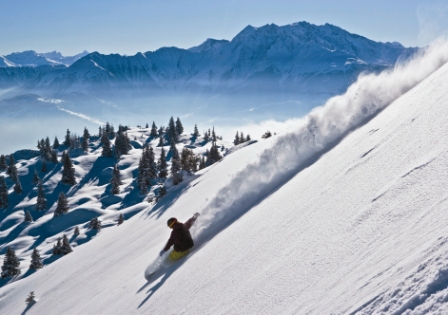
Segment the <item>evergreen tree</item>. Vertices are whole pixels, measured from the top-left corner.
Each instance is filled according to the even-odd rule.
[[[8,195],[8,191],[5,180],[3,176],[0,176],[0,208],[7,208],[9,204]]]
[[[22,194],[23,192],[22,186],[20,181],[19,178],[18,178],[13,188],[14,192],[17,194]]]
[[[35,302],[35,299],[34,301],[35,296],[34,291],[31,291],[25,302],[26,302],[27,305],[29,305]]]
[[[157,164],[155,161],[155,155],[152,147],[150,145],[146,150],[146,152],[145,152],[148,162],[148,176],[149,180],[152,180],[157,178]]]
[[[150,137],[153,137],[154,138],[158,136],[158,130],[156,125],[154,121],[153,121],[150,133]]]
[[[177,143],[179,140],[179,135],[177,131],[173,117],[171,117],[168,126],[168,140],[171,144],[171,142]]]
[[[101,126],[99,126],[99,130],[98,135],[100,139],[102,138],[103,134],[103,130]]]
[[[2,155],[4,154],[0,155],[0,171],[3,170],[5,170],[7,168],[6,159],[4,155]]]
[[[103,133],[102,140],[102,156],[108,157],[112,157],[112,153],[113,153],[111,148],[111,144],[109,138],[106,133]]]
[[[79,228],[77,225],[74,230],[74,235],[75,237],[79,235],[80,233]]]
[[[245,142],[245,138],[243,132],[241,132],[240,135],[240,139],[239,143],[244,143]]]
[[[211,134],[212,141],[216,143],[217,139],[216,134],[214,130],[214,126],[213,125],[212,136]]]
[[[54,217],[56,217],[62,214],[66,214],[67,213],[69,209],[68,205],[68,201],[64,193],[62,192],[59,193],[56,210],[54,212]]]
[[[201,156],[199,166],[199,170],[204,169],[206,166],[206,164],[204,156]]]
[[[88,142],[90,138],[90,136],[89,132],[85,126],[83,134],[83,140],[81,146],[83,150],[83,151],[87,152],[88,148]]]
[[[25,214],[24,221],[27,222],[33,222],[33,219],[30,212],[27,210],[26,212],[25,210]]]
[[[164,143],[163,136],[160,136],[159,138],[159,142],[157,146],[159,147],[163,147]]]
[[[204,134],[204,142],[207,143],[210,139],[208,132],[206,131]]]
[[[89,225],[91,229],[95,229],[99,231],[101,230],[102,226],[101,221],[97,218],[99,217],[94,217],[96,218],[92,218],[89,224]]]
[[[148,163],[145,154],[142,154],[142,156],[139,161],[138,171],[137,182],[141,194],[146,194],[148,191],[147,187],[148,183],[148,175],[147,177]]]
[[[75,171],[72,162],[68,153],[67,153],[64,160],[64,164],[61,181],[63,183],[65,183],[69,185],[73,185],[76,184]]]
[[[63,236],[62,243],[60,251],[60,254],[65,255],[73,251],[70,244],[68,239],[66,235],[64,234]]]
[[[196,124],[195,123],[194,130],[194,131],[192,135],[195,140],[198,136],[199,138],[199,132]]]
[[[31,256],[31,262],[29,268],[34,270],[41,269],[43,266],[42,259],[38,250],[36,249],[38,248],[34,248],[33,252]]]
[[[61,242],[61,238],[59,237],[56,244],[55,243],[52,250],[52,254],[55,255],[60,255],[61,253],[61,246],[62,246]]]
[[[181,154],[181,164],[182,170],[186,171],[189,173],[195,172],[197,170],[197,166],[198,158],[194,155],[193,151],[185,147],[184,147]]]
[[[120,192],[119,186],[122,185],[122,182],[120,178],[120,173],[119,169],[117,165],[114,165],[114,167],[111,181],[110,181],[112,185],[112,191],[111,191],[113,195],[119,194]]]
[[[174,142],[172,140],[170,150],[172,155],[171,164],[171,174],[173,178],[173,184],[176,185],[182,181],[183,180],[181,170],[181,160],[179,154],[179,153]]]
[[[184,130],[183,126],[178,116],[176,122],[175,128],[176,126],[176,131],[179,136],[182,134],[183,134]]]
[[[130,142],[126,132],[124,132],[121,130],[119,130],[115,141],[115,149],[116,149],[120,156],[128,153],[131,148],[132,150],[132,146],[130,144]]]
[[[36,204],[35,206],[37,210],[42,211],[46,209],[47,207],[47,201],[44,193],[43,186],[42,182],[39,182],[38,187],[38,194]]]
[[[248,142],[246,141],[251,141],[251,138],[249,134],[246,136],[246,137],[245,141]]]
[[[32,184],[36,184],[42,180],[40,179],[36,170],[37,169],[34,169],[34,173],[33,177]]]
[[[150,127],[149,126],[147,122],[145,126],[146,129]]]
[[[48,171],[46,161],[45,159],[42,159],[41,172],[46,172]]]
[[[60,163],[61,162],[63,165],[65,160],[65,159],[67,155],[66,151],[63,151],[61,155]]]
[[[122,213],[120,213],[120,214],[117,225],[120,225],[124,222],[124,218]]]
[[[161,198],[166,195],[167,191],[165,187],[166,186],[162,186],[161,188],[160,186],[158,193],[158,197]]]
[[[64,143],[62,143],[66,146],[70,146],[71,144],[71,134],[68,128],[67,130]]]
[[[58,138],[57,139],[56,135],[53,143],[53,149],[56,149],[60,146]]]
[[[9,157],[9,165],[7,170],[7,174],[9,175],[12,182],[16,182],[17,180],[17,169],[15,164],[15,160],[13,155],[12,153]]]
[[[52,150],[51,153],[51,162],[55,164],[57,164],[59,162],[58,159],[57,152],[56,150]]]
[[[235,134],[234,145],[236,145],[240,144],[240,137],[238,132],[237,130],[236,136]]]
[[[158,164],[159,178],[166,178],[167,176],[167,165],[165,153],[163,146],[162,148],[160,157],[158,161]]]
[[[8,247],[4,258],[3,264],[1,268],[2,270],[1,277],[2,279],[20,274],[21,272],[19,268],[20,264],[20,262],[16,255],[14,250],[10,247]]]

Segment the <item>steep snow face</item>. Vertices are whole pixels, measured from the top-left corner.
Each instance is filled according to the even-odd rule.
[[[448,204],[446,171],[448,167],[448,90],[445,83],[448,78],[448,68],[446,64],[412,89],[421,80],[415,80],[417,74],[423,78],[446,61],[442,48],[423,64],[389,74],[362,79],[345,95],[334,99],[302,121],[294,132],[268,139],[234,151],[221,162],[197,174],[190,181],[170,189],[166,197],[156,204],[138,203],[127,210],[140,212],[122,225],[104,230],[87,244],[30,276],[0,289],[0,308],[8,313],[47,314],[76,314],[83,313],[106,314],[140,313],[231,314],[236,313],[259,314],[445,314],[448,310],[446,281]],[[201,215],[191,231],[197,243],[190,256],[168,268],[159,278],[146,282],[142,274],[161,249],[169,236],[165,221],[174,215],[183,222],[197,210]],[[73,195],[74,201],[85,200],[81,208],[98,204],[99,190],[93,186]],[[129,183],[139,155],[132,154],[120,162],[127,170],[124,176]],[[31,290],[36,293],[37,303],[27,308],[23,301]],[[116,218],[113,206],[107,210],[94,207],[109,218]],[[11,225],[19,219],[10,216]]]

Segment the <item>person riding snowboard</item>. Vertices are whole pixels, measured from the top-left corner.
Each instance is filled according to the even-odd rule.
[[[179,222],[176,218],[170,218],[167,222],[168,227],[172,229],[171,235],[164,249],[160,252],[160,256],[170,249],[170,247],[174,245],[174,250],[170,254],[170,258],[173,260],[177,260],[188,254],[190,250],[194,245],[194,243],[189,230],[199,215],[199,213],[195,213],[187,222],[183,223]]]

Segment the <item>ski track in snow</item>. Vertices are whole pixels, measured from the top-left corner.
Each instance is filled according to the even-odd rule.
[[[422,50],[411,60],[403,64],[397,64],[394,69],[377,74],[361,75],[345,94],[329,99],[324,106],[314,109],[306,118],[299,121],[295,131],[279,137],[272,147],[264,151],[256,162],[250,164],[236,175],[230,183],[223,187],[219,192],[201,212],[202,218],[192,231],[196,238],[202,243],[207,241],[233,221],[242,215],[258,202],[284,182],[285,178],[290,178],[298,172],[311,164],[340,141],[349,133],[371,119],[396,99],[411,89],[448,61],[448,41],[438,40],[426,49]],[[365,158],[376,148],[372,149],[364,154]],[[372,130],[372,134],[378,130]]]

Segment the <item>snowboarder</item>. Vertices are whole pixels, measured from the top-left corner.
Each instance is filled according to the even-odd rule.
[[[189,230],[199,215],[199,213],[195,213],[188,221],[184,223],[180,223],[176,218],[170,218],[167,222],[168,227],[172,229],[171,235],[164,249],[160,252],[160,256],[170,249],[170,247],[174,245],[174,250],[170,254],[170,258],[173,260],[177,260],[188,254],[190,250],[194,245],[194,243]]]

